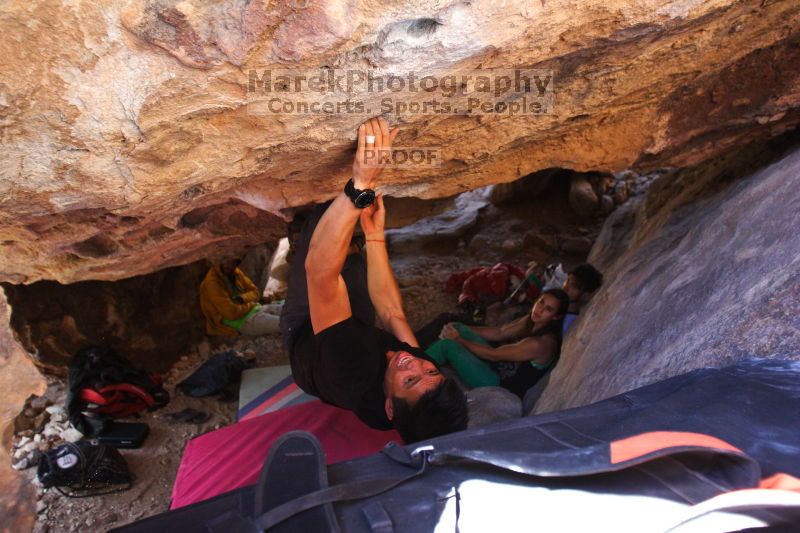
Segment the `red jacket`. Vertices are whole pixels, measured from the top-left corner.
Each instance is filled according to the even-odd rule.
[[[480,267],[453,274],[446,280],[444,290],[448,293],[460,292],[458,299],[459,304],[468,301],[479,304],[482,295],[486,299],[501,300],[507,297],[508,295],[525,276],[524,271],[516,266],[505,263],[499,263],[491,267]],[[529,285],[526,289],[526,293],[529,299],[533,300],[539,296],[539,289],[534,285]],[[517,279],[513,281],[513,288],[511,285],[512,277]]]

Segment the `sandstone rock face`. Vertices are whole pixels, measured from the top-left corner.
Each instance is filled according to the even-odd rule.
[[[464,69],[525,67],[549,70],[556,95],[551,114],[531,116],[457,114],[440,116],[388,113],[390,121],[403,127],[397,145],[441,148],[441,166],[386,171],[383,190],[395,196],[444,197],[487,184],[508,182],[545,168],[607,172],[689,166],[746,141],[773,136],[799,123],[800,4],[791,1],[765,2],[658,0],[563,1],[405,0],[383,5],[362,1],[262,1],[144,0],[76,3],[58,0],[4,2],[0,10],[0,120],[3,130],[0,163],[0,280],[25,284],[49,278],[63,283],[126,278],[279,239],[291,208],[333,197],[347,177],[357,124],[365,118],[356,114],[265,114],[254,111],[258,99],[249,91],[250,70],[265,68],[352,68],[402,76],[412,72],[442,75]]]
[[[26,479],[11,468],[12,460],[8,452],[10,448],[14,417],[20,412],[28,396],[34,394],[42,394],[47,387],[42,375],[38,373],[22,347],[15,341],[9,325],[10,310],[3,292],[0,288],[0,388],[3,392],[0,396],[0,465],[0,506],[3,510],[2,527],[3,531],[31,531],[35,520],[35,487]]]
[[[410,225],[400,228],[387,231],[387,240],[391,251],[408,251],[424,245],[447,239],[452,239],[464,236],[478,224],[480,211],[489,204],[488,197],[490,191],[484,189],[469,192],[461,195],[456,198],[452,209],[437,216],[427,218]]]
[[[743,179],[736,180],[742,160],[756,162],[761,156],[755,150],[662,178],[654,182],[643,200],[631,201],[618,215],[609,218],[589,259],[605,270],[606,282],[565,338],[561,359],[534,411],[538,413],[583,405],[701,367],[722,367],[748,356],[800,359],[800,236],[800,149],[796,149],[772,164]],[[609,246],[610,234],[617,234],[620,243]]]

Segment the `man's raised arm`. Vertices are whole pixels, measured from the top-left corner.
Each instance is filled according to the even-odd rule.
[[[402,297],[388,257],[384,234],[385,212],[382,196],[378,196],[376,204],[362,211],[360,221],[365,233],[367,256],[367,271],[368,287],[370,298],[383,327],[391,332],[398,339],[415,347],[419,346],[416,338],[406,319],[403,307]]]
[[[341,273],[352,237],[354,226],[361,212],[343,191],[336,198],[323,215],[313,233],[305,263],[310,313],[313,331],[317,333],[348,318],[352,315],[347,289]],[[366,150],[372,148],[376,150],[389,149],[399,130],[396,128],[390,132],[384,118],[374,118],[367,121],[359,127],[358,138],[358,146],[353,167],[353,183],[355,188],[361,190],[374,188],[383,168],[375,166],[369,167],[365,164]],[[367,137],[374,138],[374,143],[367,143]]]

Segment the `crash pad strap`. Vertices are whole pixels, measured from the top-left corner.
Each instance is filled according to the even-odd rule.
[[[451,449],[437,450],[432,446],[422,446],[409,453],[400,446],[387,446],[384,450],[384,455],[397,462],[410,466],[421,464],[414,473],[398,478],[360,480],[319,490],[283,504],[258,517],[255,522],[258,527],[266,530],[299,513],[317,506],[340,501],[368,498],[387,491],[423,473],[427,464],[441,465],[456,461],[466,461],[485,464],[523,474],[550,477],[593,474],[615,471],[673,454],[695,451],[723,454],[737,459],[751,468],[753,475],[759,472],[758,464],[738,449],[723,441],[707,435],[687,432],[664,432],[645,433],[610,443],[603,443],[596,447],[598,452],[605,447],[606,453],[586,453],[592,446],[576,450],[565,450],[562,456],[577,459],[591,455],[597,460],[584,461],[574,460],[561,473],[553,470],[554,456],[547,453],[548,468],[541,469],[535,460],[527,466],[501,453],[494,457],[481,451]]]
[[[401,477],[361,480],[325,488],[295,499],[278,506],[256,518],[255,525],[262,530],[267,530],[295,515],[318,506],[334,502],[367,498],[383,493],[423,473],[428,462],[423,460],[420,468],[408,475]]]

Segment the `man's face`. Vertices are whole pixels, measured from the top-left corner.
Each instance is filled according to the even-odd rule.
[[[573,274],[569,274],[562,287],[571,302],[576,302],[580,300],[583,295],[583,292],[580,287],[576,278]]]
[[[235,271],[238,267],[240,263],[239,259],[233,258],[235,259],[228,259],[224,261],[220,264],[220,269],[224,274],[229,275],[233,275]]]
[[[391,398],[396,398],[407,402],[413,406],[423,394],[435,388],[442,383],[444,377],[433,363],[424,359],[418,358],[404,351],[391,351],[386,353],[387,361],[387,368],[384,379],[384,387],[387,399],[387,415],[392,418]]]

